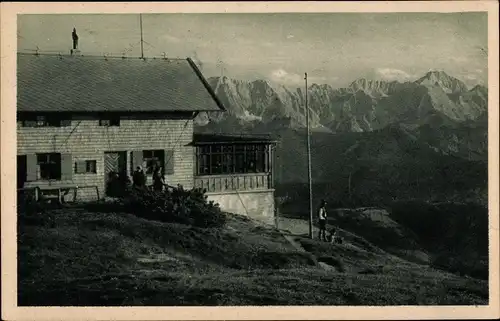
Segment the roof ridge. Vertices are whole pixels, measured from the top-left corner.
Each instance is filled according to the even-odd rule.
[[[82,54],[74,55],[60,52],[62,53],[32,52],[17,52],[17,55],[30,56],[45,56],[60,57],[79,58],[83,58],[106,59],[120,59],[143,60],[155,60],[186,61],[189,57],[184,58],[174,57],[152,56],[142,58],[138,56],[130,56],[124,55],[120,56],[114,55],[86,55]]]

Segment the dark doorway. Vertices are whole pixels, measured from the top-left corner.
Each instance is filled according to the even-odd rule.
[[[23,188],[25,183],[27,179],[27,156],[25,155],[18,155],[17,158],[17,188]]]
[[[104,169],[106,192],[107,196],[115,197],[119,195],[123,188],[127,178],[126,168],[127,158],[127,153],[124,151],[118,151],[114,152],[105,152],[104,163]]]

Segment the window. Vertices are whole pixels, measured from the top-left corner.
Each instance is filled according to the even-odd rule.
[[[97,160],[84,160],[80,161],[75,162],[75,173],[79,174],[92,173],[96,173],[97,168],[96,161]]]
[[[210,174],[210,146],[202,146],[198,148],[199,155],[198,156],[198,173],[201,175],[206,175]]]
[[[267,146],[264,144],[237,144],[231,145],[228,144],[224,145],[213,145],[199,146],[197,155],[198,169],[198,175],[236,174],[243,173],[264,173],[269,171],[268,165],[268,157]]]
[[[163,167],[165,163],[165,151],[163,150],[147,150],[143,151],[143,164],[146,174],[152,174],[154,170],[155,166],[159,166]]]
[[[246,146],[244,145],[236,145],[234,154],[235,156],[235,173],[245,173],[246,171]]]
[[[87,160],[85,161],[86,165],[86,172],[89,173],[96,173],[96,160]]]
[[[61,178],[61,154],[57,153],[47,153],[43,154],[37,154],[37,178],[40,180],[56,180]]]
[[[113,126],[120,126],[120,117],[118,116],[114,116],[112,117],[104,118],[99,120],[99,126],[106,126],[108,127]]]
[[[71,121],[70,117],[65,117],[57,114],[55,115],[32,115],[23,117],[22,124],[23,127],[65,127],[71,125]]]

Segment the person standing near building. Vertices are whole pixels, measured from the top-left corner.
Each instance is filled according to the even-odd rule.
[[[327,218],[326,205],[326,201],[322,199],[320,207],[318,211],[319,227],[319,239],[322,241],[327,241],[326,228]]]
[[[145,188],[146,182],[146,176],[141,166],[138,166],[134,172],[133,175],[133,186],[138,189],[142,189]]]
[[[165,179],[162,168],[161,166],[157,165],[153,173],[153,190],[159,192],[163,191],[163,187],[167,184],[165,184]]]

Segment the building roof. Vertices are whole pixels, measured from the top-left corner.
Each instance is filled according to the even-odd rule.
[[[260,134],[259,135],[253,134],[227,134],[205,133],[194,133],[193,138],[193,144],[196,145],[231,143],[255,143],[272,144],[276,142],[270,135],[266,135]]]
[[[171,59],[155,58],[147,59],[114,57],[110,58],[82,56],[41,55],[17,53],[17,110],[23,112],[57,112],[61,111],[80,112],[167,112],[224,111],[224,107],[197,67],[191,59]]]

